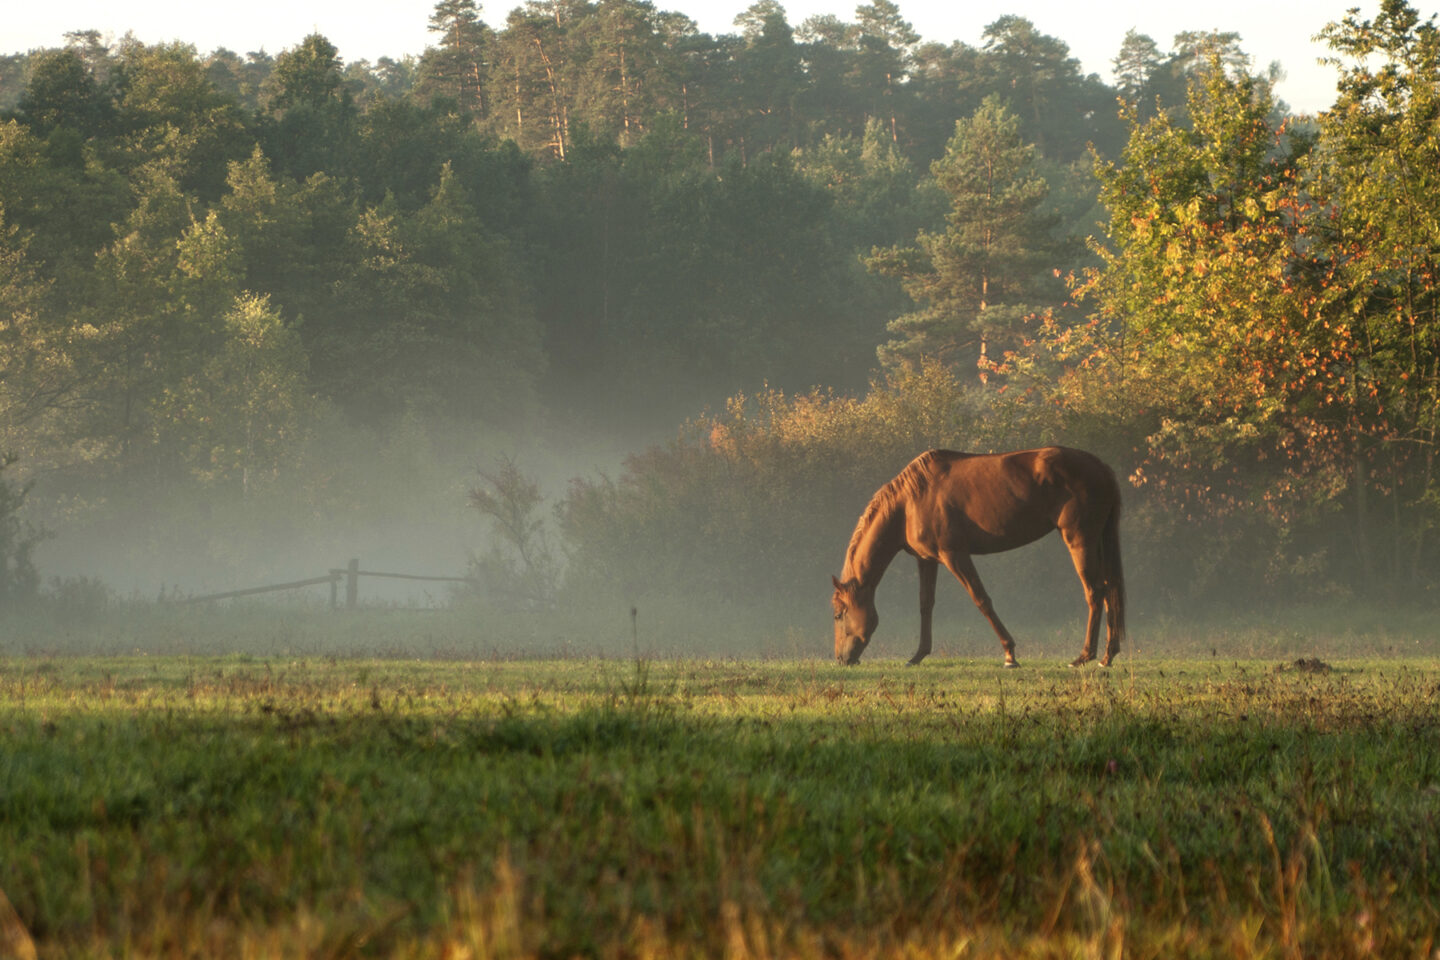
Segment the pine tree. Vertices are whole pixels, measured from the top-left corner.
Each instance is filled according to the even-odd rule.
[[[872,114],[886,121],[892,141],[899,141],[898,104],[905,87],[912,51],[919,37],[909,22],[902,18],[898,6],[889,0],[873,0],[870,4],[857,7],[859,55],[859,82],[869,93]]]
[[[951,202],[945,233],[919,232],[915,247],[875,249],[865,263],[872,271],[896,278],[921,309],[893,320],[888,328],[895,337],[880,350],[886,363],[912,362],[926,356],[978,367],[982,381],[1001,351],[1013,345],[1021,318],[1062,300],[1063,290],[1045,268],[1056,266],[1055,220],[1044,208],[1049,186],[1035,171],[1035,148],[1020,139],[1020,120],[995,98],[989,98],[972,117],[959,121],[943,157],[931,166],[932,177]]]
[[[795,103],[804,85],[804,75],[798,47],[782,6],[772,0],[759,0],[736,18],[735,23],[743,29],[744,45],[737,52],[734,65],[737,83],[734,94],[739,115],[738,138],[742,162],[748,161],[771,149],[789,150],[797,145],[799,133],[796,122]]]
[[[480,18],[479,7],[475,0],[438,0],[430,18],[429,30],[440,37],[439,47],[427,50],[421,65],[420,91],[424,94],[443,95],[451,99],[466,113],[479,121],[488,117],[489,101],[486,84],[489,31]]]
[[[1129,103],[1138,106],[1145,100],[1153,96],[1153,82],[1163,63],[1163,58],[1155,41],[1149,36],[1132,29],[1127,31],[1118,54],[1112,62],[1118,91],[1121,97]]]

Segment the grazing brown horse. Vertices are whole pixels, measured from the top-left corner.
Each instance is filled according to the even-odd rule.
[[[908,663],[917,664],[932,650],[932,620],[938,567],[942,562],[960,581],[1002,642],[1006,667],[1017,667],[1013,638],[997,616],[970,557],[1022,547],[1058,528],[1081,580],[1089,610],[1084,647],[1072,667],[1094,659],[1102,612],[1108,612],[1107,648],[1101,665],[1109,666],[1118,651],[1124,631],[1125,596],[1119,537],[1120,493],[1113,472],[1095,455],[1078,450],[1054,446],[989,456],[934,449],[919,456],[871,498],[850,539],[841,578],[832,577],[836,660],[844,664],[857,664],[879,621],[874,602],[875,592],[888,565],[901,550],[916,557],[920,568],[920,647]]]

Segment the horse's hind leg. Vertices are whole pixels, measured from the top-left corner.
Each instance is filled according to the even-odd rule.
[[[1107,617],[1107,642],[1105,655],[1101,662],[1103,666],[1110,666],[1119,650],[1121,633],[1119,612],[1112,604],[1114,594],[1109,592],[1107,582],[1107,599],[1106,603]]]
[[[1083,649],[1081,653],[1070,665],[1077,667],[1095,659],[1099,632],[1105,607],[1103,567],[1101,561],[1098,538],[1088,538],[1077,532],[1061,532],[1070,551],[1072,560],[1083,587],[1088,608],[1088,615]],[[1109,654],[1104,665],[1109,666]]]
[[[1005,653],[1004,667],[1019,667],[1015,655],[1015,646],[1013,638],[1000,620],[986,591],[970,556],[965,553],[942,552],[941,560],[965,588],[981,613],[986,619],[999,638]]]
[[[920,616],[920,635],[919,646],[916,653],[908,662],[912,666],[921,662],[932,651],[932,628],[938,568],[938,562],[934,560],[919,559]]]

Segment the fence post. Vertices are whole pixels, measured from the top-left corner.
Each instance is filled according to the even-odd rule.
[[[330,571],[329,592],[330,596],[330,608],[333,612],[338,606],[338,588],[339,580],[344,571],[332,568]]]
[[[358,594],[358,578],[359,560],[353,557],[349,562],[347,567],[346,604],[347,609],[353,609],[357,606]]]

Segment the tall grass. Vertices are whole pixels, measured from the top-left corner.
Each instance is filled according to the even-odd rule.
[[[0,937],[44,955],[317,956],[1188,956],[1285,957],[1434,956],[1440,885],[1440,663],[1430,660],[1345,661],[1324,673],[1261,662],[1135,661],[1108,672],[939,660],[912,671],[884,661],[845,671],[817,661],[594,660],[421,662],[239,657],[0,659],[0,887],[14,908],[9,922],[0,906]]]

